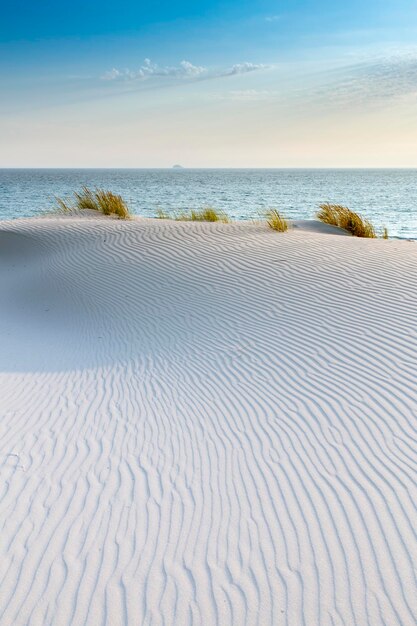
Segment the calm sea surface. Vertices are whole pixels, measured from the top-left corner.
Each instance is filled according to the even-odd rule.
[[[144,216],[154,216],[159,208],[169,212],[183,209],[198,208],[209,205],[225,211],[235,219],[257,218],[268,208],[278,208],[288,218],[313,218],[319,202],[327,201],[344,204],[370,218],[377,227],[387,226],[391,236],[417,239],[417,170],[349,170],[209,169],[136,170],[84,169],[0,169],[0,220],[38,215],[53,208],[55,195],[66,197],[84,185],[92,187],[103,187],[123,195],[134,213]]]

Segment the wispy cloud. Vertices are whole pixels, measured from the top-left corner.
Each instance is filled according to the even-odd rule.
[[[417,96],[417,54],[408,54],[404,55],[397,55],[375,59],[340,68],[337,72],[337,76],[318,89],[316,95],[320,98],[328,98],[331,103],[341,105],[360,104],[358,105],[385,103],[409,96]]]
[[[143,64],[136,70],[125,69],[121,70],[114,68],[102,75],[102,80],[135,80],[146,79],[152,77],[194,78],[207,72],[207,68],[200,66],[193,65],[190,61],[182,60],[178,66],[160,66],[149,59],[145,59]]]
[[[104,73],[101,77],[102,80],[113,81],[133,81],[146,80],[152,78],[197,79],[221,77],[232,76],[251,72],[267,68],[268,66],[264,64],[258,64],[247,62],[239,63],[222,70],[211,70],[207,67],[195,65],[189,61],[185,60],[181,61],[178,66],[161,66],[153,62],[149,59],[145,59],[142,65],[136,70],[114,68]]]
[[[280,15],[270,15],[272,16],[267,16],[265,17],[265,21],[270,23],[278,21],[282,18],[281,17]]]
[[[267,68],[269,66],[262,64],[257,64],[246,62],[242,63],[236,64],[230,68],[226,70],[220,75],[225,76],[230,76],[239,74],[243,74]]]

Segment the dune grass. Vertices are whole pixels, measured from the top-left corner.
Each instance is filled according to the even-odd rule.
[[[172,217],[171,215],[166,212],[162,209],[158,209],[157,211],[156,218],[159,219],[171,219]]]
[[[57,212],[61,213],[65,213],[70,212],[74,210],[74,207],[68,203],[68,202],[61,198],[56,196],[55,199]],[[52,208],[51,213],[55,212]]]
[[[288,230],[288,223],[286,219],[280,214],[278,210],[274,209],[270,209],[266,215],[267,219],[267,223],[270,228],[278,232],[284,232]]]
[[[211,207],[207,207],[200,210],[192,210],[188,213],[181,213],[174,218],[178,221],[190,221],[211,222],[215,222],[230,223],[230,218],[226,214]]]
[[[110,191],[98,188],[94,190],[89,189],[85,185],[80,192],[74,192],[74,200],[70,202],[58,197],[55,198],[58,210],[62,212],[68,212],[80,210],[94,210],[109,216],[116,216],[120,219],[129,219],[131,216],[127,204],[121,196]]]
[[[317,213],[317,218],[321,221],[325,223],[337,226],[349,232],[354,236],[368,238],[376,238],[377,236],[374,226],[365,218],[355,212],[344,206],[330,203],[324,203],[319,206],[319,210]]]
[[[95,192],[84,186],[80,192],[74,192],[75,204],[76,208],[80,210],[85,209],[96,210],[100,210],[97,200],[95,196]]]

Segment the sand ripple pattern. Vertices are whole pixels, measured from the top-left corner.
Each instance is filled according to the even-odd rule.
[[[254,223],[224,225],[141,220],[125,223],[109,219],[43,218],[0,224],[0,626],[392,626],[417,624],[417,244],[401,241],[361,240],[295,228],[282,236]]]

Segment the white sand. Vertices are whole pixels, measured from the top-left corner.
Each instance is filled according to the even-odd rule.
[[[365,240],[327,234],[304,223],[287,234],[274,233],[262,225],[181,223],[153,220],[121,221],[72,217],[34,219],[0,223],[0,469],[0,626],[161,626],[281,626],[415,625],[417,621],[416,563],[417,559],[417,244],[401,241]]]

